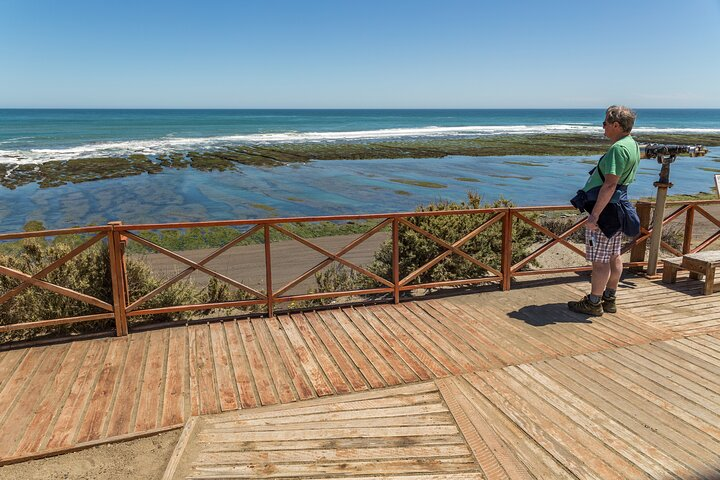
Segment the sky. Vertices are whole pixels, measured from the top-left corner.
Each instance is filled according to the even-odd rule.
[[[617,102],[639,108],[720,108],[720,0],[593,1],[375,0],[172,0],[0,0],[0,108],[599,108]]]

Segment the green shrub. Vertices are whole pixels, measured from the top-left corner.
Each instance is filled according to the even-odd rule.
[[[559,216],[545,216],[540,218],[538,223],[552,232],[557,235],[561,235],[572,227],[577,222],[577,218],[573,217]],[[572,234],[566,240],[573,242],[585,244],[585,228],[581,227]],[[551,239],[538,230],[538,235],[537,240],[544,242]]]
[[[0,306],[0,325],[106,313],[103,309],[38,287],[31,286]],[[109,304],[113,303],[108,249],[104,243],[98,243],[59,267],[43,279],[48,282],[94,297]],[[0,265],[30,274],[34,274],[68,253],[73,247],[74,241],[63,243],[57,239],[49,244],[43,239],[23,239],[14,255],[0,255]],[[23,339],[50,333],[73,334],[104,330],[112,327],[114,320],[84,322],[61,326],[9,332],[0,337],[1,341]],[[179,282],[148,301],[142,308],[150,308],[191,303],[204,298],[205,292],[196,289],[189,282]],[[139,298],[158,287],[161,283],[144,263],[127,259],[127,274],[131,300]],[[0,295],[22,284],[19,280],[0,274]],[[184,320],[190,316],[188,312],[152,315],[152,321]],[[134,317],[132,321],[148,321],[150,317]]]
[[[209,281],[205,290],[204,303],[214,303],[233,302],[249,300],[255,300],[258,298],[242,289],[231,289],[229,285],[213,277]],[[235,307],[226,309],[216,309],[227,315],[241,313],[247,313],[256,312],[264,310],[265,306],[261,304],[256,305],[250,305],[239,308]],[[209,315],[213,310],[203,310],[200,314]]]
[[[493,217],[493,213],[412,217],[408,221],[423,230],[451,244],[476,229]],[[432,240],[406,226],[401,226],[399,230],[400,267],[400,279],[404,278],[442,253],[446,249]],[[418,276],[410,283],[425,283],[477,278],[489,275],[486,270],[453,253],[436,265]],[[502,221],[498,221],[459,248],[480,261],[500,271],[502,247]],[[319,291],[337,291],[373,288],[381,285],[374,280],[342,265],[316,274]],[[468,193],[468,200],[459,202],[441,201],[417,208],[417,212],[495,208],[505,208],[513,206],[510,201],[502,199],[490,204],[483,204],[480,195]],[[516,218],[512,226],[513,243],[512,264],[528,256],[530,247],[536,240],[536,232],[534,228]],[[383,278],[392,280],[392,240],[387,240],[374,255],[374,260],[365,268]]]

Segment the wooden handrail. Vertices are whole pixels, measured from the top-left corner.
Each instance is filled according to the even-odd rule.
[[[586,265],[546,269],[523,270],[525,266],[553,246],[560,245],[577,254],[584,253],[567,239],[583,226],[583,218],[558,235],[527,215],[532,213],[570,211],[572,206],[551,206],[508,207],[456,210],[441,210],[379,214],[322,216],[130,225],[115,222],[102,226],[0,234],[0,241],[22,240],[30,238],[85,234],[95,235],[32,275],[0,264],[0,274],[18,279],[21,284],[0,294],[0,306],[30,286],[57,293],[97,307],[107,312],[76,317],[0,325],[0,333],[16,330],[115,319],[117,335],[128,334],[127,318],[143,315],[259,305],[265,305],[268,315],[273,315],[275,305],[295,301],[378,294],[391,294],[395,302],[400,302],[400,293],[417,289],[499,282],[504,290],[509,290],[513,278],[544,274],[587,271],[590,267]],[[113,290],[112,303],[42,280],[49,274],[98,242],[107,237]],[[184,270],[133,303],[127,298],[128,284],[124,253],[125,239],[131,239],[187,266]],[[255,299],[217,303],[182,305],[142,309],[143,304],[194,271],[200,271],[253,295]],[[249,227],[234,239],[197,262],[154,243],[138,235],[140,231],[214,227]],[[263,234],[266,289],[263,293],[209,269],[205,265],[245,239],[262,230]],[[701,251],[720,239],[720,219],[708,212],[707,205],[720,205],[720,200],[667,201],[678,208],[663,219],[663,226],[685,214],[682,252],[664,242],[661,247],[676,255]],[[318,252],[327,257],[278,290],[273,292],[272,281],[273,273],[270,229],[276,230],[289,238]],[[332,262],[337,262],[379,282],[382,287],[360,290],[289,295],[286,292]],[[377,224],[334,253],[282,226],[288,223],[358,221],[379,220]],[[392,279],[384,278],[341,257],[386,227],[392,227],[390,239],[392,250]],[[445,250],[401,279],[400,273],[401,251],[399,247],[401,224],[439,245]],[[491,215],[488,219],[458,240],[450,242],[416,225],[409,219],[417,217],[471,215]],[[488,272],[485,277],[410,284],[414,280],[453,253]],[[462,250],[462,246],[497,222],[502,225],[501,265],[497,268],[487,265]],[[522,259],[512,263],[512,225],[516,220],[547,236],[549,240]],[[649,224],[642,224],[642,234],[623,247],[623,252],[633,250],[631,260],[625,266],[644,266],[644,245],[652,232]],[[719,229],[693,248],[691,244],[694,225],[697,219],[696,211]],[[647,217],[655,202],[641,201],[636,203],[643,218]]]

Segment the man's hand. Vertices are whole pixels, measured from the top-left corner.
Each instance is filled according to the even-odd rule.
[[[597,221],[598,221],[597,217],[593,214],[592,213],[587,217],[586,227],[588,230],[593,231],[598,230]]]

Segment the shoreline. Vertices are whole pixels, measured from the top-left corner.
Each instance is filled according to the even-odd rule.
[[[39,164],[0,163],[0,187],[12,190],[22,186],[35,183],[41,188],[51,188],[71,183],[75,184],[100,180],[121,178],[145,174],[156,174],[169,169],[173,170],[190,169],[206,172],[240,171],[243,165],[258,167],[273,167],[324,160],[360,160],[413,158],[417,159],[453,156],[469,156],[473,157],[522,155],[537,156],[601,155],[607,148],[610,142],[599,135],[573,134],[533,134],[529,135],[504,135],[469,138],[420,139],[414,140],[329,143],[286,143],[269,146],[250,145],[220,147],[213,151],[174,153],[159,155],[132,154],[124,157],[98,157],[46,162]],[[639,143],[700,144],[707,146],[720,146],[720,134],[640,134],[635,137]]]

